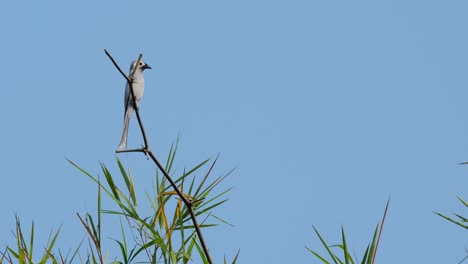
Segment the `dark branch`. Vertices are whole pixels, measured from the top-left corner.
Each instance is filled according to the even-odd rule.
[[[200,228],[193,210],[193,201],[189,201],[183,194],[172,179],[168,173],[150,149],[148,143],[143,125],[139,113],[139,109],[136,103],[136,99],[134,94],[133,85],[133,78],[135,71],[136,67],[134,67],[129,77],[125,74],[115,61],[108,51],[104,49],[105,53],[113,63],[114,65],[126,80],[129,85],[132,96],[133,105],[135,106],[135,112],[137,117],[138,123],[140,127],[144,141],[144,147],[139,149],[121,150],[117,150],[116,153],[131,152],[142,152],[150,156],[153,161],[169,182],[180,198],[188,209],[198,237],[199,239],[206,257],[209,263],[212,264],[213,262],[209,253]],[[137,66],[143,56],[140,54],[137,61]]]

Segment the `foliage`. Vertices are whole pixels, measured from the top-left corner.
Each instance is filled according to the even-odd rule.
[[[19,217],[16,215],[16,226],[15,231],[16,249],[12,248],[14,247],[7,246],[5,250],[0,257],[0,263],[3,263],[3,261],[10,263],[33,263],[34,237],[34,221],[31,225],[31,232],[29,236],[29,242],[24,236]],[[60,227],[55,233],[50,235],[42,255],[37,263],[42,264],[48,261],[52,261],[54,263],[59,263],[58,259],[51,253],[57,239],[60,229]],[[70,264],[76,255],[75,253],[70,260]],[[12,260],[17,260],[16,262]]]
[[[454,213],[452,214],[456,216],[456,218],[452,218],[440,213],[436,212],[435,212],[436,214],[449,221],[457,225],[466,229],[468,229],[468,225],[465,223],[468,223],[468,219],[464,217],[459,214]],[[463,199],[461,197],[457,197],[462,204],[466,207],[468,207],[468,203]]]
[[[346,241],[346,238],[343,225],[341,229],[342,243],[340,244],[328,245],[315,227],[313,227],[316,234],[320,240],[324,248],[325,248],[330,259],[329,262],[326,258],[326,256],[322,256],[315,251],[310,249],[311,248],[306,247],[309,251],[311,253],[323,263],[330,264],[328,263],[343,264],[343,263],[350,264],[358,263],[365,264],[372,264],[374,263],[378,247],[389,204],[391,198],[389,198],[385,209],[381,224],[377,224],[373,236],[372,241],[368,245],[363,256],[361,261],[355,260],[351,256],[350,251]],[[337,249],[343,255],[343,259],[337,254],[333,252]]]
[[[16,218],[15,247],[7,246],[5,250],[0,253],[0,263],[130,263],[140,262],[151,263],[188,263],[199,257],[205,264],[207,262],[191,221],[188,209],[159,172],[155,173],[155,185],[151,194],[137,195],[135,188],[133,177],[125,168],[121,161],[117,157],[117,163],[124,185],[118,187],[117,180],[105,165],[101,164],[101,170],[106,179],[103,183],[98,177],[92,175],[73,162],[69,161],[76,168],[96,183],[98,188],[97,201],[97,214],[93,216],[89,212],[83,215],[77,215],[85,230],[88,238],[81,241],[73,253],[63,256],[60,250],[56,248],[56,241],[60,232],[60,228],[50,237],[42,255],[38,261],[33,261],[34,237],[34,223],[32,224],[29,240],[25,239],[19,218]],[[171,146],[165,167],[179,187],[185,198],[193,202],[193,209],[196,216],[204,218],[199,227],[203,229],[216,226],[220,223],[229,223],[213,213],[214,209],[228,201],[224,198],[230,189],[215,193],[216,188],[232,171],[222,176],[210,180],[211,173],[217,161],[217,156],[210,164],[210,159],[204,160],[189,170],[177,176],[173,171],[174,163],[177,150],[177,144]],[[120,223],[120,237],[113,239],[121,251],[110,262],[103,253],[102,226],[106,224],[102,220],[102,214],[107,214]],[[102,194],[111,199],[117,209],[102,209],[101,204]],[[207,166],[204,176],[199,179],[196,174]],[[142,202],[148,204],[149,212],[141,210],[146,206],[139,206]],[[236,255],[232,263],[236,263],[238,255]],[[86,241],[87,247],[81,246]],[[146,198],[140,200],[140,195]]]
[[[451,222],[465,229],[468,229],[468,224],[467,226],[468,220],[468,219],[459,214],[453,213],[453,215],[457,218],[450,217],[445,215],[438,212],[435,212],[436,214],[450,222]],[[462,204],[466,207],[468,207],[468,203],[463,199],[462,198],[457,196],[457,197]],[[466,256],[458,263],[461,263],[468,259],[468,250],[467,252],[467,256]],[[461,163],[464,164],[468,164],[466,163]]]

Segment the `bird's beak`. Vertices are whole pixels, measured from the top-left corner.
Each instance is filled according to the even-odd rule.
[[[146,64],[143,68],[146,69],[152,69],[151,66],[150,66]]]

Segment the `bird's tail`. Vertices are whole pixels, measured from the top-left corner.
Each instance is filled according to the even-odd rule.
[[[117,151],[122,150],[126,150],[127,148],[127,140],[129,124],[131,116],[133,111],[133,107],[130,105],[129,104],[125,113],[123,129],[121,140],[119,145],[117,149]]]

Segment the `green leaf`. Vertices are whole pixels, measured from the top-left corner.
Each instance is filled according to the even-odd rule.
[[[361,262],[361,264],[365,264],[368,260],[370,257],[369,252],[370,248],[369,244],[366,249],[365,253]]]
[[[166,163],[166,167],[165,167],[167,172],[169,173],[171,170],[174,162],[178,147],[179,141],[179,137],[177,137],[176,143],[171,145],[171,148],[169,152],[168,158]]]
[[[29,254],[32,258],[33,254],[33,249],[34,233],[35,233],[34,230],[34,220],[31,225],[31,230],[30,241]]]
[[[435,212],[436,214],[449,221],[466,229],[468,229],[468,226],[465,225],[455,220],[453,220],[453,219],[442,214],[437,212]]]
[[[468,222],[468,219],[458,214],[454,213],[453,214],[459,218],[461,218],[459,219],[463,222]]]
[[[204,165],[210,160],[208,159],[207,159],[203,161],[189,171],[185,173],[175,181],[176,184],[180,182],[203,166]],[[165,191],[169,188],[171,188],[171,186],[167,186],[164,191]]]
[[[111,175],[111,174],[107,168],[101,162],[101,168],[106,178],[108,184],[113,194],[114,198],[120,201],[120,195],[119,195],[117,186],[116,186],[114,181]]]
[[[122,256],[124,260],[124,262],[125,264],[129,263],[127,255],[127,253],[126,249],[123,244],[119,241],[115,239],[113,239],[119,246],[119,247],[121,251]]]
[[[171,259],[172,263],[178,264],[176,263],[178,263],[177,258],[177,256],[175,252],[173,251],[171,251],[170,254]]]
[[[326,264],[330,264],[329,262],[317,253],[309,248],[307,246],[306,248],[307,250],[319,259],[324,263]]]
[[[239,249],[234,259],[233,260],[232,264],[236,264],[240,251],[240,249]]]
[[[344,228],[342,225],[342,235],[343,247],[344,259],[346,264],[349,264],[350,255],[349,255],[347,247],[345,235]],[[352,257],[351,260],[352,262]]]
[[[101,241],[101,215],[102,211],[101,204],[101,186],[102,185],[98,184],[98,197],[97,201],[98,213],[97,211],[98,217],[98,240]],[[100,182],[100,180],[98,177],[98,181]]]
[[[457,198],[466,206],[464,207],[468,207],[468,202],[467,202],[463,199],[461,197],[457,196]]]
[[[53,237],[52,241],[49,244],[48,242],[49,246],[48,245],[47,250],[44,255],[42,259],[40,260],[39,264],[45,264],[47,261],[49,257],[50,253],[51,253],[57,239],[61,229],[61,225]]]
[[[9,247],[7,245],[7,249],[10,253],[11,254],[17,259],[19,259],[19,254],[14,251]]]
[[[316,234],[319,238],[325,248],[335,264],[338,264],[338,260],[337,259],[331,251],[329,247],[319,233],[315,227],[313,225],[314,230]]]
[[[105,191],[107,195],[113,199],[118,205],[122,207],[124,205],[118,199],[114,197],[113,193],[106,188],[106,187],[101,184],[99,180],[86,171],[70,160],[67,159],[67,161],[80,171],[87,176],[96,183]],[[103,166],[102,163],[101,166]]]
[[[69,262],[67,263],[74,263],[73,261],[76,256],[77,256],[78,252],[81,247],[82,244],[84,240],[84,238],[83,238],[75,250]]]
[[[196,242],[195,245],[200,257],[201,257],[202,260],[204,264],[209,264],[209,263],[204,253],[204,252],[198,242]]]
[[[127,174],[123,165],[120,160],[120,159],[117,158],[117,162],[123,178],[132,201],[132,205],[135,206],[137,205],[136,196],[136,192],[135,192],[133,179],[131,175],[127,175]]]
[[[167,248],[165,243],[164,240],[158,237],[153,239],[147,243],[141,246],[135,253],[129,261],[131,262],[132,260],[144,250],[154,245],[156,245],[161,248],[163,252],[167,251]]]
[[[196,241],[193,235],[194,234],[193,232],[189,239],[185,242],[183,243],[186,244],[190,239],[190,243],[188,247],[187,246],[186,255],[184,256],[184,260],[183,262],[184,264],[188,263],[188,262],[191,258],[192,251],[194,246],[196,242]]]
[[[372,264],[373,260],[374,253],[376,249],[376,241],[379,228],[379,224],[378,223],[375,229],[372,241],[370,247],[369,253],[369,257],[367,261],[367,264]]]
[[[197,195],[201,189],[208,177],[215,165],[219,157],[219,153],[217,156],[210,167],[207,172],[203,178],[196,191],[194,195],[194,196],[198,196]]]
[[[92,216],[88,213],[87,212],[86,217],[89,221],[89,225],[91,226],[91,231],[92,229],[93,236],[95,239],[98,245],[99,246],[100,246],[100,242],[99,237],[100,237],[99,233],[94,224],[94,222]]]

